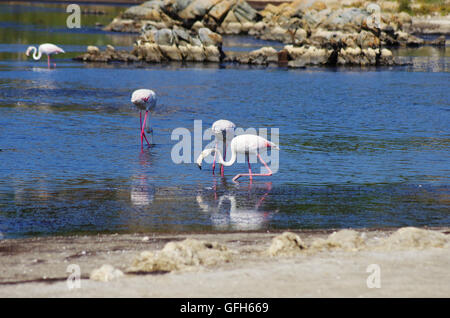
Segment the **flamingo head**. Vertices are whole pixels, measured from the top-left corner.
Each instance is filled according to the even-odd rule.
[[[268,148],[272,148],[278,150],[280,150],[279,146],[274,143],[270,142],[267,142],[266,147]]]
[[[203,150],[199,156],[196,161],[197,165],[201,171],[202,168],[202,165],[203,159],[214,151],[216,150],[212,148],[210,148],[208,149]]]
[[[157,105],[156,104],[157,100],[156,95],[152,90],[144,89],[140,89],[133,92],[131,100],[132,103],[139,107],[142,107],[148,110],[149,110]]]
[[[29,56],[31,51],[35,48],[33,46],[29,46],[27,49],[25,54],[27,55],[25,56]]]

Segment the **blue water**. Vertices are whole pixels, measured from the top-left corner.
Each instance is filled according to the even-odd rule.
[[[298,70],[270,67],[239,67],[235,65],[193,64],[85,64],[70,60],[90,43],[104,46],[109,43],[127,48],[133,36],[92,31],[92,24],[80,30],[71,30],[74,41],[65,40],[67,54],[56,58],[57,69],[47,70],[45,58],[38,62],[26,58],[23,53],[35,33],[48,38],[45,42],[57,42],[62,33],[55,31],[42,34],[31,19],[30,25],[21,28],[19,37],[4,37],[0,46],[0,238],[81,233],[167,232],[411,226],[450,226],[450,81],[448,49],[401,50],[395,53],[414,64],[406,67],[376,68],[310,68]],[[235,174],[247,172],[247,165],[240,162],[225,170],[225,178],[212,176],[211,165],[205,163],[202,171],[193,163],[175,164],[171,158],[171,150],[178,141],[170,138],[175,128],[185,128],[194,133],[194,120],[201,120],[204,132],[216,119],[232,120],[240,128],[277,128],[280,147],[278,172],[271,177],[256,177],[251,184],[244,177],[238,185],[231,180]],[[139,88],[151,88],[158,94],[158,105],[150,115],[154,146],[141,151],[138,112],[130,102],[131,92]],[[228,50],[248,50],[268,43],[233,37],[226,41]],[[0,23],[0,34],[14,29],[14,22]],[[62,14],[53,5],[38,9],[54,15]],[[34,12],[32,7],[16,5],[14,12]],[[54,30],[64,28],[56,22]],[[259,165],[254,163],[254,169],[259,172]]]

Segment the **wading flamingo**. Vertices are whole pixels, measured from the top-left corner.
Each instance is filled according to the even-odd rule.
[[[61,48],[53,44],[48,43],[42,44],[41,44],[37,50],[37,48],[33,46],[29,46],[26,51],[26,54],[28,57],[32,50],[34,52],[32,56],[34,60],[38,60],[41,58],[42,54],[46,54],[47,56],[48,64],[48,68],[52,67],[51,66],[50,55],[55,54],[61,53],[65,53],[65,51]],[[56,67],[56,63],[53,63],[55,68]]]
[[[262,137],[255,135],[245,134],[234,137],[231,143],[231,149],[232,155],[229,161],[225,162],[221,153],[218,149],[214,148],[204,149],[197,159],[197,166],[201,169],[202,162],[204,158],[213,152],[217,152],[218,156],[217,162],[225,166],[231,166],[235,162],[237,157],[237,153],[241,153],[246,155],[246,159],[248,164],[249,172],[248,174],[237,174],[233,179],[234,182],[242,176],[249,176],[251,182],[253,176],[272,176],[272,171],[262,159],[259,153],[262,150],[269,148],[273,148],[279,150],[279,147],[275,144],[267,140]],[[249,154],[256,154],[258,158],[264,165],[268,171],[268,173],[254,174],[252,172],[249,160]]]
[[[215,148],[218,149],[218,141],[222,139],[224,159],[226,160],[227,140],[227,135],[232,138],[234,135],[234,128],[236,127],[234,123],[230,121],[221,119],[214,122],[212,126],[212,130],[215,136]],[[213,175],[214,175],[216,159],[216,152],[214,155],[213,165],[212,163]],[[221,167],[221,176],[224,176],[224,168],[222,164]]]
[[[140,119],[141,141],[141,149],[143,149],[143,139],[145,139],[149,147],[150,145],[145,134],[145,130],[148,112],[148,111],[153,110],[156,105],[156,95],[153,90],[145,89],[137,89],[132,94],[131,101],[140,111]],[[145,110],[144,122],[142,122],[142,110]],[[148,129],[147,132],[152,134],[152,129]]]

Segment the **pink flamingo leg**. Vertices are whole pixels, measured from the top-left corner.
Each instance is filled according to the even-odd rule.
[[[145,126],[142,125],[142,114],[140,110],[140,122],[141,136],[141,138],[143,134],[143,136],[145,139],[149,147],[150,145],[150,144],[145,134],[145,131],[142,135],[143,130],[144,132]]]
[[[141,130],[141,148],[143,151],[143,144],[144,130],[147,117],[148,113],[148,111],[146,111],[143,124]]]
[[[249,156],[247,156],[248,167],[249,171],[249,178],[251,182],[252,180],[252,172],[249,160]]]
[[[48,65],[49,70],[51,66],[50,65],[50,55],[47,55]]]
[[[272,176],[273,172],[272,171],[269,167],[263,160],[259,154],[257,154],[258,158],[264,165],[268,171],[268,173],[254,174],[251,173],[250,164],[249,165],[249,174],[240,174],[236,175],[233,179],[233,181],[235,181],[241,177],[244,176],[250,176],[250,181],[253,175],[254,176]]]
[[[224,145],[224,158],[222,159],[226,160],[226,153],[227,149],[226,142],[226,136],[223,141]],[[224,177],[224,167],[225,166],[221,165],[221,176]]]
[[[216,159],[216,155],[217,151],[215,151],[214,154],[213,164],[212,165],[213,175],[215,175],[215,169]],[[217,150],[218,148],[218,143],[216,139],[215,149]]]

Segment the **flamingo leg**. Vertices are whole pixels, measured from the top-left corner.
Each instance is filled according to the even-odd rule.
[[[140,124],[141,134],[141,138],[142,139],[142,135],[144,137],[148,145],[149,147],[150,145],[149,141],[148,141],[144,131],[145,127],[144,125],[143,127],[142,120],[142,113],[140,110]],[[144,141],[142,140],[141,141],[141,143]]]
[[[215,151],[214,154],[213,164],[212,165],[213,175],[215,175],[215,169],[216,161],[216,157],[217,151]],[[215,149],[217,150],[218,148],[218,142],[216,139]]]
[[[146,111],[142,127],[141,128],[141,148],[143,151],[143,139],[145,135],[144,131],[145,127],[146,119],[147,121],[148,111]]]
[[[250,180],[252,180],[252,176],[272,176],[273,172],[272,171],[269,167],[264,161],[258,153],[257,155],[259,160],[261,161],[268,171],[268,173],[252,174],[250,166],[250,163],[248,163],[249,167],[249,174],[240,174],[236,175],[233,179],[233,181],[235,181],[241,177],[244,176],[249,176],[250,178]]]
[[[251,182],[252,180],[252,173],[251,166],[249,160],[249,154],[246,155],[247,159],[246,157],[247,160],[249,172],[249,178]]]
[[[227,148],[226,143],[226,133],[225,131],[223,138],[224,136],[223,141],[223,151],[224,155],[223,159],[226,160],[226,152]],[[221,175],[223,178],[224,174],[224,167],[225,166],[221,165]]]
[[[50,55],[47,55],[48,65],[49,70],[50,68]]]

